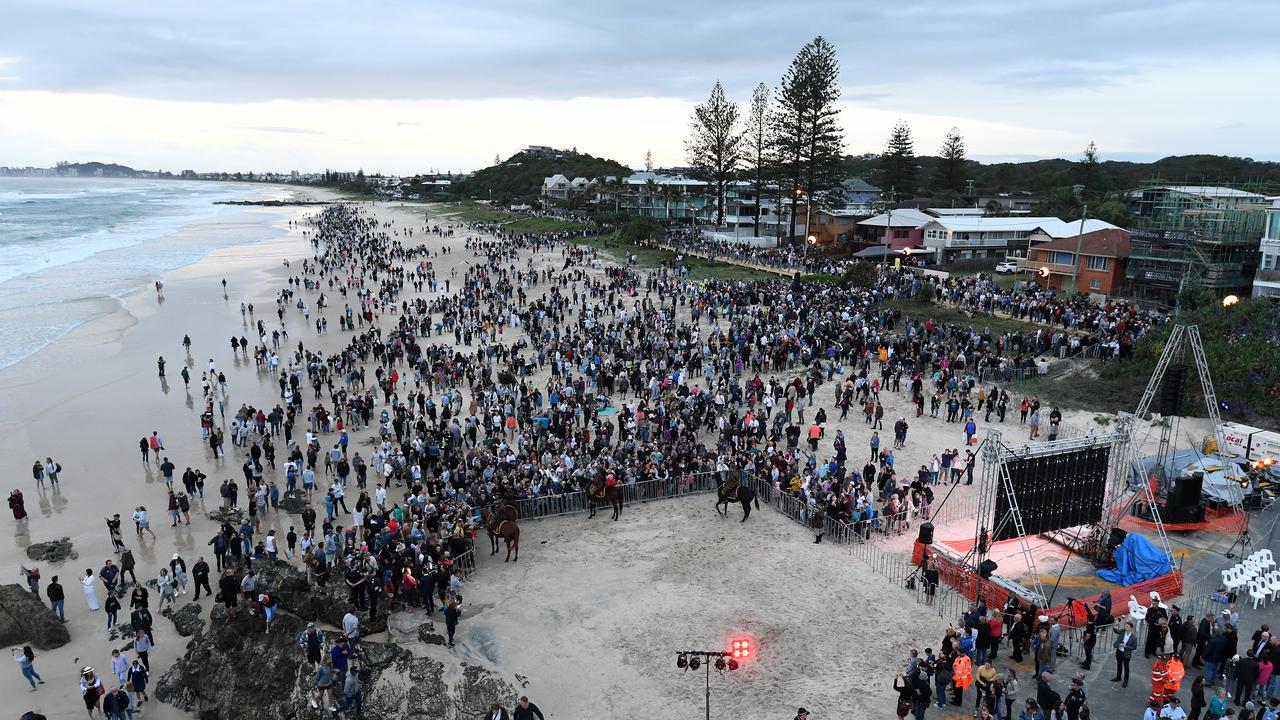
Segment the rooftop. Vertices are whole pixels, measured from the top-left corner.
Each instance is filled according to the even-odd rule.
[[[1074,254],[1078,240],[1081,248],[1080,255],[1120,258],[1130,256],[1130,241],[1127,232],[1113,226],[1112,228],[1089,232],[1078,238],[1074,236],[1060,238],[1034,246],[1032,250],[1046,250],[1065,251]]]

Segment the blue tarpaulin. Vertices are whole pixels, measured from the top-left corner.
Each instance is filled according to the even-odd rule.
[[[1099,570],[1095,573],[1104,580],[1122,586],[1133,585],[1169,573],[1171,569],[1171,562],[1167,555],[1139,534],[1130,533],[1121,544],[1114,550],[1113,555],[1116,565],[1114,569]]]

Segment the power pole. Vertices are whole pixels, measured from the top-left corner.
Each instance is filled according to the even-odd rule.
[[[1080,228],[1077,237],[1076,249],[1073,264],[1073,271],[1071,293],[1076,292],[1078,287],[1078,279],[1082,266],[1082,260],[1081,256],[1082,248],[1082,242],[1085,226],[1085,220],[1088,208],[1087,203],[1082,206],[1082,213],[1080,223]]]

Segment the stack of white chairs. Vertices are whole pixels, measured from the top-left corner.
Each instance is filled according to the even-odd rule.
[[[1222,571],[1222,585],[1229,592],[1240,593],[1247,590],[1249,596],[1253,601],[1254,610],[1265,605],[1268,600],[1274,601],[1280,593],[1280,569],[1270,549],[1264,548],[1256,551],[1232,567]]]

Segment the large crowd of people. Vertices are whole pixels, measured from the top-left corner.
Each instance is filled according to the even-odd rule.
[[[272,308],[241,305],[249,337],[232,338],[232,355],[254,359],[268,394],[233,397],[216,358],[199,363],[202,412],[189,432],[202,438],[208,464],[239,466],[242,477],[217,478],[220,527],[207,543],[214,567],[200,553],[191,565],[179,554],[159,568],[139,568],[116,515],[106,519],[115,560],[83,577],[89,610],[97,610],[96,587],[107,592],[107,627],[117,622],[110,605],[130,593],[130,628],[144,676],[113,674],[135,708],[146,700],[147,651],[155,644],[148,585],[162,608],[193,585],[234,612],[243,605],[263,609],[263,632],[269,632],[277,601],[257,587],[255,562],[297,562],[314,585],[346,587],[348,619],[326,639],[313,627],[300,642],[314,668],[317,695],[334,713],[360,707],[365,681],[347,663],[358,655],[361,620],[397,610],[444,611],[451,646],[462,612],[462,578],[474,563],[468,551],[489,520],[521,502],[653,481],[678,489],[696,476],[710,477],[727,492],[756,478],[798,498],[814,514],[844,521],[862,534],[903,531],[929,514],[937,484],[973,483],[977,426],[1018,422],[1034,440],[1041,431],[1041,403],[993,380],[994,370],[1023,367],[1086,343],[1113,346],[1118,355],[1160,318],[1128,307],[1096,306],[1026,288],[1006,291],[984,278],[941,279],[906,268],[888,268],[870,289],[774,280],[730,281],[693,278],[677,269],[604,266],[592,248],[567,242],[572,234],[510,234],[495,226],[440,223],[413,228],[382,222],[353,204],[327,206],[306,229],[314,255],[291,266]],[[205,477],[197,461],[172,462],[157,431],[139,441],[143,461],[163,474],[170,527],[189,524],[192,506],[204,507]],[[956,442],[916,469],[894,463],[924,413],[955,425]],[[947,324],[889,308],[884,299],[919,295],[973,311],[972,324]],[[866,463],[831,419],[852,409],[868,426]],[[996,310],[1042,325],[1022,332],[991,332],[981,316]],[[81,685],[89,712],[102,711],[102,674],[86,666]],[[132,514],[139,547],[156,541],[147,509],[138,504]],[[885,418],[887,393],[900,394],[916,412]],[[1058,433],[1061,414],[1055,408],[1042,418],[1049,440]],[[919,684],[921,667],[939,667],[938,657],[927,658],[903,682]],[[296,521],[281,510],[290,500],[302,506]],[[35,475],[58,481],[51,459]],[[440,262],[455,251],[470,256],[466,264]],[[954,639],[939,657],[955,656]]]

